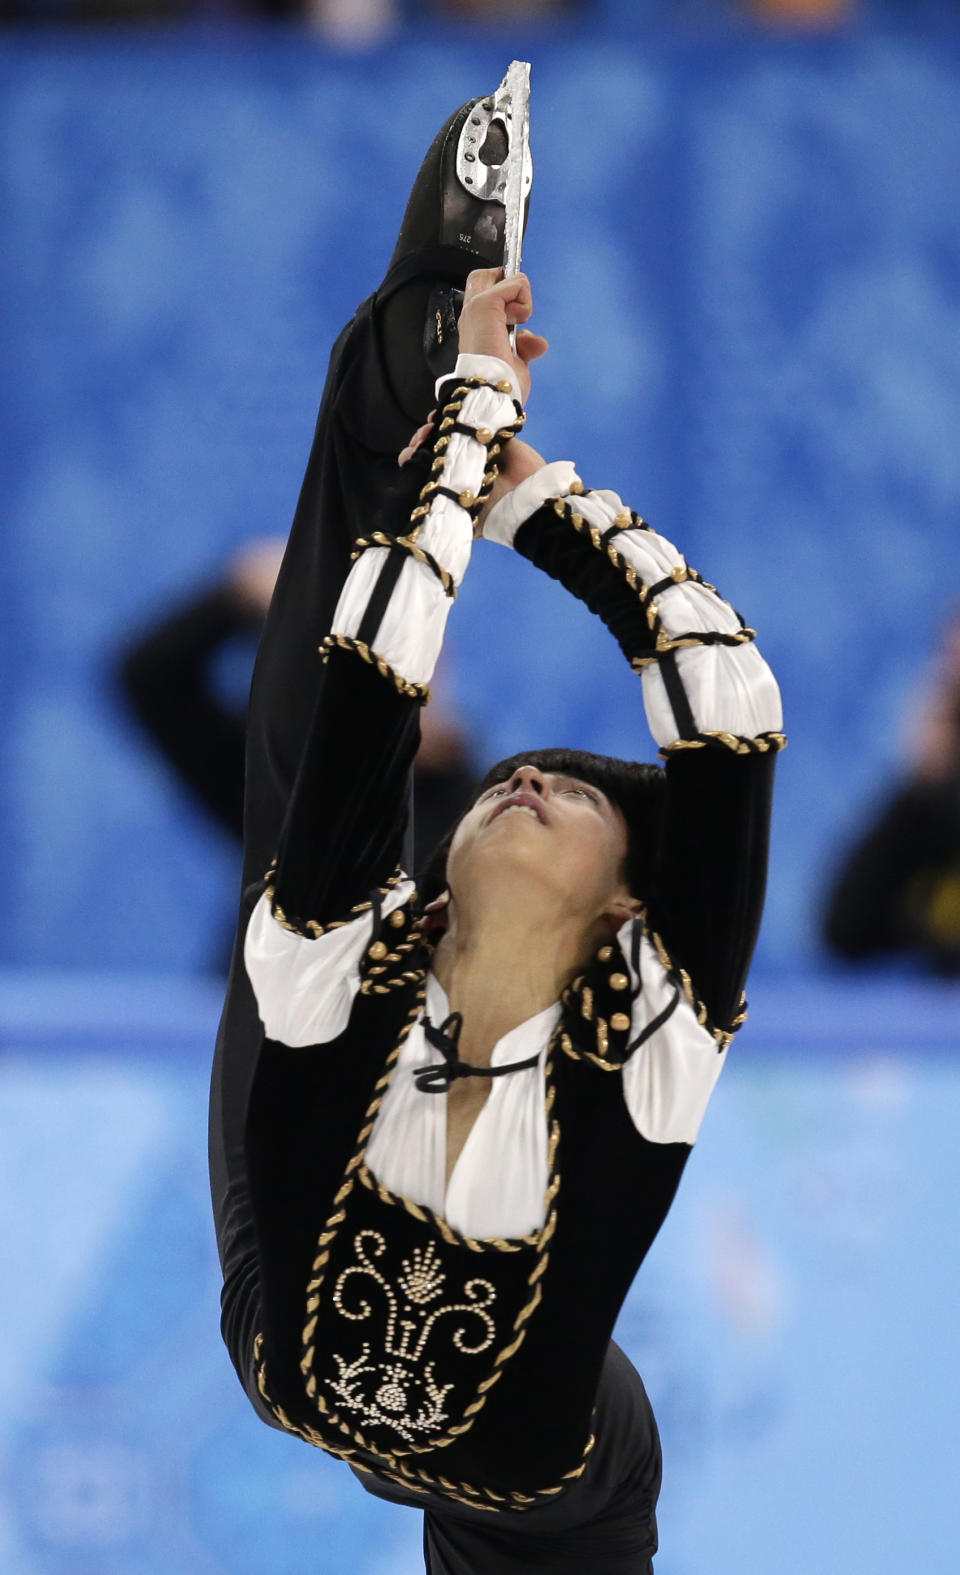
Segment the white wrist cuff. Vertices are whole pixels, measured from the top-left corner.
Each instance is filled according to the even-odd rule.
[[[505,380],[511,384],[511,395],[518,403],[522,404],[521,392],[515,370],[510,364],[496,357],[481,354],[459,353],[453,373],[446,374],[436,381],[435,393],[438,398],[440,389],[453,376],[461,378],[480,377],[489,383],[496,384]]]
[[[372,643],[372,651],[410,684],[426,685],[432,676],[441,648],[451,600],[432,568],[411,556],[403,566]],[[468,510],[444,492],[432,496],[428,512],[412,535],[459,586],[468,565],[473,542],[473,520]],[[362,552],[346,580],[334,616],[331,634],[355,640],[390,550],[384,547],[369,547]],[[458,495],[480,493],[488,459],[487,446],[463,432],[451,433],[445,450],[443,467],[436,477],[444,488]],[[465,426],[496,431],[515,420],[515,410],[510,395],[484,386],[469,389],[457,417]]]
[[[579,479],[574,465],[568,461],[557,461],[546,465],[527,478],[498,502],[490,511],[485,521],[482,534],[484,538],[512,548],[516,532],[520,526],[548,501],[566,496]]]

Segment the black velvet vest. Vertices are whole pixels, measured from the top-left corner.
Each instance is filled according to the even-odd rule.
[[[638,1133],[625,1106],[620,1071],[630,1032],[623,999],[608,982],[627,969],[616,945],[606,948],[566,999],[546,1067],[549,1173],[545,1226],[533,1236],[513,1240],[466,1239],[426,1208],[386,1191],[364,1166],[364,1150],[401,1046],[422,1005],[422,984],[358,996],[347,1031],[333,1043],[305,1050],[266,1043],[251,1103],[248,1150],[261,1257],[263,1322],[257,1345],[259,1392],[281,1425],[383,1479],[473,1503],[523,1508],[554,1495],[582,1473],[591,1444],[591,1416],[604,1355],[623,1299],[669,1208],[690,1149],[686,1143],[653,1144]]]

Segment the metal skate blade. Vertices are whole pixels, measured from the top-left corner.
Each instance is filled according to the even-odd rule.
[[[481,200],[502,202],[506,210],[504,260],[505,277],[515,275],[520,270],[524,206],[532,184],[533,168],[529,142],[530,63],[513,61],[495,94],[476,105],[464,123],[458,144],[456,164],[457,175],[465,191]]]

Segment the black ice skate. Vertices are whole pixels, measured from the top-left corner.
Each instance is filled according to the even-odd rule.
[[[441,128],[428,152],[411,191],[391,265],[378,296],[383,312],[385,360],[393,391],[413,423],[423,419],[435,379],[453,370],[458,351],[457,326],[466,276],[475,268],[504,266],[508,274],[517,272],[533,174],[529,142],[529,64],[514,61],[495,94],[463,104]]]

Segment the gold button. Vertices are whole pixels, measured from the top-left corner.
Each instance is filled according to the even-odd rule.
[[[629,979],[625,974],[621,973],[616,973],[610,976],[609,985],[614,990],[621,991],[629,987]]]
[[[492,430],[485,427],[481,427],[476,430],[475,436],[477,441],[486,446],[492,441],[493,435]]]
[[[459,495],[459,503],[461,507],[468,509],[476,503],[477,499],[472,491],[466,490]]]
[[[512,394],[512,385],[510,381],[506,380],[500,380],[496,385],[498,391],[507,394]]]
[[[630,1019],[626,1014],[620,1013],[616,1013],[610,1019],[610,1025],[613,1030],[619,1032],[623,1032],[629,1029],[630,1025]]]
[[[598,951],[597,956],[599,961],[604,962],[609,961],[613,954],[613,947],[608,945],[603,947]]]
[[[370,946],[368,955],[372,958],[379,960],[387,956],[388,948],[384,942],[380,941],[376,941]]]
[[[389,923],[396,928],[402,927],[405,922],[405,916],[402,910],[397,910],[390,915]]]

